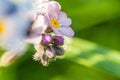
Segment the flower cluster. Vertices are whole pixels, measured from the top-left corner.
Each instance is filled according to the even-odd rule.
[[[30,1],[29,2],[31,3],[27,3],[27,0],[26,0],[21,3],[22,5],[22,8],[20,4],[19,5],[15,2],[14,4],[20,9],[17,9],[17,7],[10,7],[13,9],[9,9],[8,8],[7,13],[16,15],[12,12],[16,12],[17,16],[19,16],[17,19],[12,18],[13,20],[9,20],[11,21],[15,21],[15,20],[21,22],[21,23],[16,22],[12,24],[16,24],[10,26],[16,26],[12,28],[14,29],[10,29],[14,33],[11,33],[10,38],[8,35],[7,38],[3,38],[1,35],[2,35],[5,28],[7,29],[9,29],[5,27],[6,25],[3,26],[3,22],[0,20],[0,37],[1,37],[0,41],[4,42],[5,44],[3,45],[11,43],[16,45],[9,46],[13,48],[12,49],[8,48],[10,49],[8,53],[12,55],[14,53],[10,53],[12,52],[16,53],[15,56],[24,49],[19,48],[24,41],[25,42],[33,44],[35,48],[36,52],[33,57],[35,59],[33,60],[41,61],[41,63],[45,66],[47,66],[51,60],[53,60],[56,56],[60,56],[64,54],[65,51],[64,50],[62,47],[63,44],[64,46],[64,36],[69,37],[73,37],[74,35],[74,33],[70,26],[72,22],[70,18],[68,18],[65,12],[61,11],[61,6],[57,1],[49,0],[34,0],[34,2]],[[21,13],[17,13],[17,11],[20,12],[21,10],[26,13],[25,17],[21,17]],[[3,54],[2,58],[1,56],[1,61],[4,62],[6,55]],[[16,35],[17,36],[18,36],[17,40],[12,37]],[[15,48],[12,46],[20,46],[16,48],[18,49],[13,49]],[[1,16],[2,12],[1,14],[0,12],[0,18]],[[24,5],[29,5],[27,6],[23,6]],[[11,59],[14,57],[10,58]],[[11,19],[11,17],[9,18]],[[19,18],[20,17],[20,20]],[[19,27],[16,27],[17,26]],[[18,29],[20,30],[17,30]],[[19,44],[21,45],[18,45]]]
[[[74,33],[72,29],[69,27],[71,24],[71,19],[66,17],[68,16],[64,13],[66,12],[61,11],[61,7],[59,3],[55,1],[43,0],[43,1],[36,5],[34,9],[35,11],[35,18],[33,26],[34,27],[33,32],[35,33],[39,33],[41,38],[38,40],[37,45],[35,41],[35,48],[37,52],[35,53],[34,58],[34,59],[39,61],[40,60],[44,66],[47,66],[51,60],[55,58],[56,56],[60,56],[64,54],[64,50],[61,46],[64,44],[64,40],[63,36],[72,37],[73,37]],[[42,33],[37,32],[38,30],[36,29],[44,29],[40,32]],[[45,22],[41,24],[40,22]],[[34,41],[33,42],[34,44]]]

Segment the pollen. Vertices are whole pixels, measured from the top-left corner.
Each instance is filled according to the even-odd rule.
[[[59,28],[60,26],[60,25],[57,19],[53,18],[51,20],[51,24],[52,24],[54,28]]]

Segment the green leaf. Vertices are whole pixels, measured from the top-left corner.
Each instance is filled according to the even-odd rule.
[[[63,0],[58,0],[62,6],[63,11],[64,11],[71,17],[73,22],[72,26],[76,32],[78,32],[82,29],[87,29],[85,28],[93,27],[93,26],[101,23],[104,22],[120,17],[120,1],[118,0],[78,0],[72,1],[74,0],[69,0],[69,2],[66,0],[67,1]]]
[[[102,47],[96,44],[85,40],[79,39],[75,38],[77,39],[70,40],[66,42],[68,42],[66,46],[65,45],[66,51],[67,51],[65,56],[64,57],[64,58],[68,58],[68,59],[76,62],[86,66],[89,67],[95,67],[105,71],[116,76],[120,78],[120,72],[119,74],[120,70],[120,52],[118,51],[113,50],[105,48],[106,47]]]
[[[82,39],[75,38],[73,39],[66,39],[66,45],[63,47],[66,49],[66,53],[65,54],[63,57],[58,57],[57,60],[54,61],[47,67],[42,66],[39,62],[36,62],[32,60],[32,53],[34,53],[33,47],[30,47],[24,56],[18,60],[19,64],[17,62],[13,65],[10,66],[12,67],[4,68],[0,68],[0,80],[10,80],[8,79],[17,80],[42,80],[40,79],[47,80],[119,80],[120,73],[120,59],[119,57],[120,55],[118,51],[108,49],[100,46],[95,43],[90,42]],[[13,66],[16,64],[18,66]]]
[[[119,38],[120,34],[120,30],[119,32],[120,28],[120,18],[117,19],[113,20],[112,20],[105,22],[104,22],[93,27],[82,30],[78,33],[77,32],[77,36],[78,36],[87,40],[89,40],[97,43],[107,47],[120,50],[120,46],[119,48],[120,44],[120,36]]]

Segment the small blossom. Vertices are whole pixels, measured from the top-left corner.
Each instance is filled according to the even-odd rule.
[[[41,62],[44,66],[48,66],[49,62],[49,57],[46,55],[44,46],[40,45],[36,45],[35,48],[35,49],[38,51],[34,54],[33,59],[37,61],[41,61]]]
[[[47,25],[52,28],[52,29],[55,33],[57,35],[63,36],[64,35],[69,37],[73,37],[74,33],[73,30],[68,26],[70,26],[72,21],[71,20],[71,19],[66,17],[68,16],[63,12],[59,11],[61,10],[61,7],[59,3],[55,1],[50,1],[46,3],[43,4],[45,5],[41,5],[39,6],[35,9],[36,13],[36,17],[42,14],[44,14],[42,15],[46,17],[44,18],[45,20],[45,24],[49,24]]]
[[[52,43],[52,36],[49,34],[42,34],[42,37],[41,44],[45,46],[50,45],[48,44]]]
[[[65,51],[62,47],[55,47],[56,54],[62,56],[60,55],[64,55]]]
[[[48,4],[47,7],[47,13],[46,11],[47,15],[46,17],[48,17],[48,24],[53,30],[56,34],[56,35],[60,35],[63,36],[64,35],[69,37],[73,37],[74,36],[74,32],[73,31],[69,26],[70,26],[72,21],[71,20],[71,19],[66,17],[68,16],[63,12],[60,11],[59,4],[53,3],[52,4]]]
[[[41,57],[41,62],[44,66],[48,66],[49,62],[49,58],[44,54],[42,54]]]
[[[49,0],[43,0],[39,1],[43,3],[41,4],[39,4],[38,0],[37,2],[39,5],[33,8],[35,9],[33,9],[34,15],[34,20],[33,29],[41,29],[43,34],[44,30],[45,32],[47,28],[48,30],[48,18],[46,17],[47,15],[46,13],[48,12],[47,9],[48,4],[49,5],[53,5],[56,9],[57,10],[61,9],[61,7],[58,2]],[[46,15],[46,16],[45,16],[45,15]]]
[[[55,57],[55,51],[53,47],[47,47],[46,50],[45,54],[50,58],[51,58],[51,59]]]
[[[64,44],[64,38],[60,36],[54,36],[53,39],[53,44],[56,45],[60,45],[60,46]]]

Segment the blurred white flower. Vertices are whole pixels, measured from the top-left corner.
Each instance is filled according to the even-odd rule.
[[[26,49],[24,45],[25,39],[27,38],[29,30],[31,29],[32,20],[32,16],[30,15],[32,15],[31,11],[32,5],[31,0],[27,1],[29,0],[20,0],[22,2],[19,2],[20,1],[16,2],[13,0],[2,0],[2,1],[0,0],[0,10],[1,8],[0,13],[0,46],[4,47],[6,50],[5,54],[4,52],[3,54],[0,58],[0,66],[5,66],[9,65],[12,61],[22,54],[25,50]]]
[[[29,30],[31,26],[30,25],[32,21],[28,13],[30,13],[26,10],[28,9],[23,9],[23,5],[21,6],[11,2],[4,0],[6,1],[1,2],[3,1],[0,1],[0,4],[4,3],[5,8],[6,6],[6,11],[5,9],[1,11],[0,16],[4,16],[5,17],[1,17],[0,20],[0,45],[2,45],[9,50],[14,49],[20,46],[23,42],[27,35],[27,33]],[[0,5],[0,8],[4,7]],[[14,9],[18,9],[16,10],[14,12]],[[26,7],[25,3],[24,6],[25,7]],[[29,2],[28,3],[29,5]],[[13,6],[14,5],[16,6]]]
[[[0,58],[0,66],[5,67],[3,66],[8,66],[16,60],[16,58],[17,58],[23,54],[26,50],[26,46],[24,45],[23,44],[20,48],[12,50],[6,51]]]

